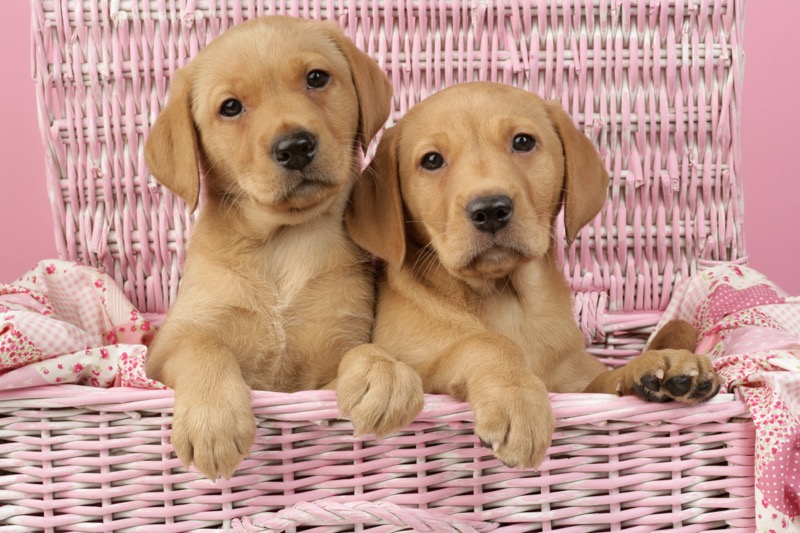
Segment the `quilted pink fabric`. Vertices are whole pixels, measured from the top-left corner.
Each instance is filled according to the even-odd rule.
[[[135,387],[164,388],[162,384],[145,377],[143,366],[146,354],[143,338],[151,329],[150,323],[142,317],[111,278],[98,269],[70,262],[52,260],[40,262],[38,266],[11,284],[0,284],[0,389],[12,389],[52,384],[71,383],[100,387],[116,385]]]
[[[761,274],[749,268],[729,265],[714,268],[694,276],[679,288],[661,320],[659,326],[674,318],[690,321],[697,327],[701,335],[698,351],[712,357],[717,371],[724,377],[729,390],[739,389],[752,415],[756,430],[756,522],[758,531],[772,533],[792,531],[800,532],[800,378],[800,298],[791,298]]]

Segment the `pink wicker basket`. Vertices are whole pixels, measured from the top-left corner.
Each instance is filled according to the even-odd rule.
[[[612,175],[609,205],[562,256],[565,273],[575,292],[575,311],[591,351],[611,366],[640,351],[679,282],[703,267],[723,262],[744,262],[738,117],[741,97],[743,0],[547,0],[451,1],[303,0],[281,3],[262,0],[33,0],[33,62],[58,247],[61,256],[106,269],[140,310],[161,314],[175,298],[192,213],[146,172],[142,142],[164,101],[171,75],[216,35],[245,19],[274,13],[334,20],[386,70],[395,87],[393,121],[426,95],[455,83],[483,78],[516,85],[561,101],[599,148]],[[253,393],[253,405],[260,425],[256,445],[233,479],[214,483],[180,466],[169,445],[172,392],[63,386],[0,394],[0,531],[190,531],[208,527],[250,531],[698,531],[754,529],[753,427],[743,403],[725,394],[704,405],[653,404],[602,395],[552,395],[559,428],[541,472],[514,471],[501,466],[473,437],[469,406],[431,395],[420,418],[400,433],[378,442],[353,437],[350,424],[339,419],[331,392]]]

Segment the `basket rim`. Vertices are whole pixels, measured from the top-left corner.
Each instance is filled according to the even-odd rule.
[[[737,393],[722,393],[704,403],[696,404],[647,402],[636,397],[593,393],[549,393],[551,403],[558,426],[585,424],[605,425],[610,422],[619,421],[659,424],[692,425],[707,423],[721,423],[733,418],[748,419],[753,418]],[[16,411],[28,409],[77,408],[114,412],[153,411],[171,414],[174,401],[174,391],[170,389],[148,389],[125,387],[114,387],[106,389],[69,384],[0,391],[0,410],[12,409]],[[340,415],[336,402],[335,390],[316,390],[290,393],[263,391],[252,391],[252,406],[255,414],[289,421],[308,420],[333,420],[347,418]],[[475,422],[470,405],[445,395],[426,394],[424,408],[415,421],[446,421],[457,424]]]

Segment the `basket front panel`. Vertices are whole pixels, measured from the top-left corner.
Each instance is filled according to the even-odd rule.
[[[470,406],[444,397],[427,396],[425,412],[401,431],[378,441],[368,437],[354,437],[352,425],[340,419],[332,390],[286,394],[255,391],[253,405],[258,424],[256,442],[232,479],[214,483],[181,465],[168,441],[173,409],[173,392],[117,388],[108,390],[58,386],[26,392],[0,392],[0,490],[5,505],[0,507],[0,529],[12,531],[192,531],[235,527],[238,519],[249,518],[255,527],[235,531],[361,531],[353,525],[364,525],[364,531],[549,531],[702,532],[722,530],[745,532],[754,531],[753,427],[744,404],[725,394],[701,405],[643,403],[632,397],[568,394],[552,395],[557,427],[548,455],[539,472],[506,468],[476,439]]]
[[[244,20],[262,15],[279,14],[335,20],[361,48],[377,59],[396,89],[391,123],[420,100],[447,85],[476,80],[501,81],[560,101],[583,131],[596,143],[612,178],[606,209],[582,232],[573,248],[561,252],[565,273],[576,293],[576,312],[590,342],[603,342],[610,319],[604,311],[643,312],[634,322],[665,307],[675,284],[706,263],[744,260],[738,126],[741,94],[743,0],[626,0],[619,2],[584,0],[482,2],[345,2],[185,1],[61,2],[34,0],[34,62],[54,216],[60,228],[58,247],[64,257],[107,268],[141,310],[162,313],[175,298],[186,240],[191,228],[191,212],[148,174],[143,157],[144,140],[164,101],[171,75],[217,35]]]

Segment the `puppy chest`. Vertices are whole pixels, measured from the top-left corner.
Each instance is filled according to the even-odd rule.
[[[538,329],[541,324],[536,324],[531,312],[515,298],[511,297],[488,298],[483,302],[481,319],[489,331],[505,336],[527,351],[533,346],[540,344]]]
[[[326,272],[306,279],[300,285],[295,278],[290,285],[276,280],[262,286],[262,293],[257,306],[247,311],[248,320],[252,325],[250,332],[252,343],[246,337],[237,351],[245,354],[249,348],[256,355],[250,372],[272,382],[271,389],[285,388],[292,390],[322,386],[319,376],[334,372],[338,362],[348,349],[369,339],[372,316],[372,298],[367,278],[359,273]]]
[[[568,300],[564,302],[554,302],[544,297],[539,300],[525,304],[514,298],[503,298],[489,299],[483,307],[482,319],[489,330],[507,337],[520,347],[537,372],[546,372],[548,368],[567,354],[583,350],[583,339],[572,315]]]

